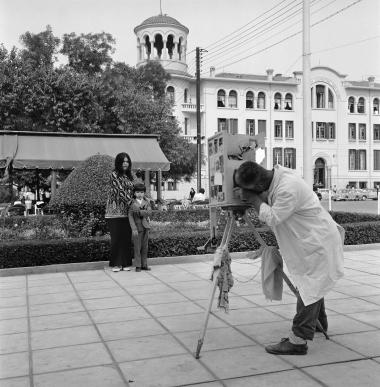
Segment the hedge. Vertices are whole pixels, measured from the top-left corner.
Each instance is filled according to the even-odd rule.
[[[82,238],[39,241],[32,240],[4,242],[0,254],[0,268],[7,268],[69,263],[82,262],[101,261],[109,259],[110,247],[109,237],[95,237],[91,238]],[[201,254],[196,248],[203,245],[208,241],[209,234],[204,231],[165,235],[153,236],[150,241],[149,252],[149,257],[192,255]],[[380,243],[380,221],[343,225],[346,231],[345,245],[350,245],[374,243]],[[246,251],[258,249],[259,245],[249,229],[243,229],[234,233],[229,245],[230,251]],[[269,229],[260,233],[268,245],[276,245],[275,237]]]

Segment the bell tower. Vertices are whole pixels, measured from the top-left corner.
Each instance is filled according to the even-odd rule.
[[[173,18],[165,14],[161,14],[149,18],[144,21],[134,29],[137,39],[137,67],[145,65],[147,61],[152,60],[158,61],[168,73],[187,73],[186,55],[187,45],[187,37],[189,32],[188,28],[183,25]]]

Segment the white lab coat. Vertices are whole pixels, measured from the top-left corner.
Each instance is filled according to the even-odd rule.
[[[344,264],[342,236],[344,232],[342,228],[334,222],[330,215],[321,205],[317,196],[307,185],[303,179],[290,169],[275,165],[274,176],[268,191],[268,204],[262,203],[260,207],[259,216],[260,220],[266,222],[273,230],[278,242],[279,248],[294,283],[298,289],[304,304],[308,305],[317,301],[326,295],[328,291],[332,289],[338,279],[342,277]]]

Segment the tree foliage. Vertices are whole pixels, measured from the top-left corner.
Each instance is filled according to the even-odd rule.
[[[33,67],[37,67],[42,65],[47,66],[52,66],[56,59],[54,55],[57,54],[58,47],[60,43],[60,39],[54,36],[51,27],[46,25],[46,30],[37,34],[34,34],[30,32],[26,32],[25,34],[21,35],[20,39],[23,44],[25,48],[22,52],[22,56],[23,60],[28,61]]]
[[[97,34],[82,34],[78,36],[74,33],[66,34],[63,37],[63,46],[60,52],[68,57],[68,62],[70,67],[79,72],[85,72],[89,74],[93,74],[101,72],[103,67],[112,62],[111,54],[115,51],[113,47],[115,40],[111,34],[102,32]]]
[[[170,77],[159,63],[152,61],[137,69],[120,62],[113,62],[111,56],[115,42],[112,36],[106,33],[77,35],[73,33],[64,35],[60,52],[68,57],[68,65],[53,66],[60,39],[55,37],[49,26],[39,34],[26,33],[20,37],[26,49],[7,51],[4,47],[0,47],[0,128],[7,130],[55,131],[85,133],[111,133],[158,134],[160,146],[171,164],[170,176],[176,179],[187,178],[195,172],[196,160],[196,148],[180,136],[180,129],[178,123],[173,117],[171,102],[165,98],[166,85]]]

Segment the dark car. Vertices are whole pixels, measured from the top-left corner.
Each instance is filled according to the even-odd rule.
[[[313,190],[317,196],[319,200],[322,200],[322,194],[318,191],[318,187],[314,185],[313,186]]]

